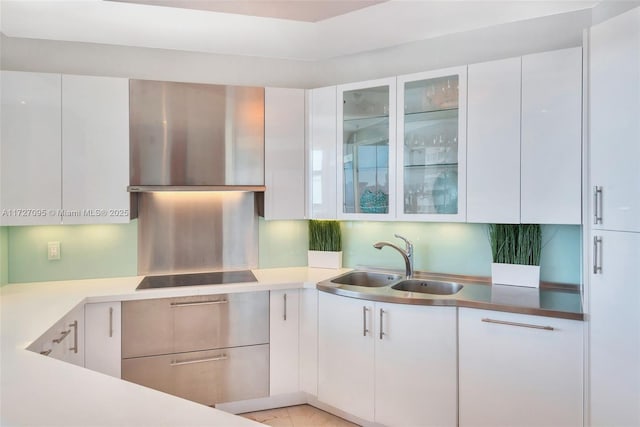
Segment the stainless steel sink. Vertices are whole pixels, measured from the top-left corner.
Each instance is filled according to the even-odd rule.
[[[382,287],[387,286],[402,278],[402,276],[394,274],[369,272],[367,271],[354,271],[335,278],[330,280],[333,283],[366,287]]]
[[[392,286],[392,289],[403,291],[439,295],[451,295],[460,291],[463,287],[463,285],[457,283],[412,279],[404,280]]]

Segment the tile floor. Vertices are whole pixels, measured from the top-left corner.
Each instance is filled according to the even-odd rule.
[[[273,427],[314,427],[318,426],[327,427],[357,427],[357,425],[338,417],[309,405],[299,405],[294,406],[249,413],[239,415]]]

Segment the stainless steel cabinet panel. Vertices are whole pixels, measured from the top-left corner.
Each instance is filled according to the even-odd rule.
[[[126,301],[122,303],[122,358],[171,353],[173,348],[173,315],[170,303],[173,299],[167,298],[155,299],[132,301]]]
[[[123,358],[158,355],[269,343],[269,293],[265,291],[241,293],[183,297],[124,302],[122,315],[123,329],[123,343],[122,348]]]
[[[173,352],[181,352],[269,343],[269,292],[260,292],[240,293],[178,298],[172,300],[174,343]]]
[[[122,369],[122,378],[129,381],[206,405],[213,405],[218,403],[265,397],[269,395],[269,344],[170,355],[143,357],[123,360]]]

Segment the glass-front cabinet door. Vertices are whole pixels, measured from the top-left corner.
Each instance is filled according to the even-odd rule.
[[[398,77],[398,115],[397,140],[398,144],[397,161],[397,218],[404,220],[437,221],[465,221],[466,213],[466,67],[453,68]]]
[[[395,205],[396,197],[394,193],[396,186],[395,144],[396,126],[396,78],[391,78],[338,86],[337,101],[338,133],[338,145],[337,149],[338,163],[338,218],[345,219],[389,220],[395,216]]]

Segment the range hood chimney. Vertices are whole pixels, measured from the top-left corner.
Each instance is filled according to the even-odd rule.
[[[136,80],[130,80],[130,192],[181,191],[264,191],[264,88]]]

